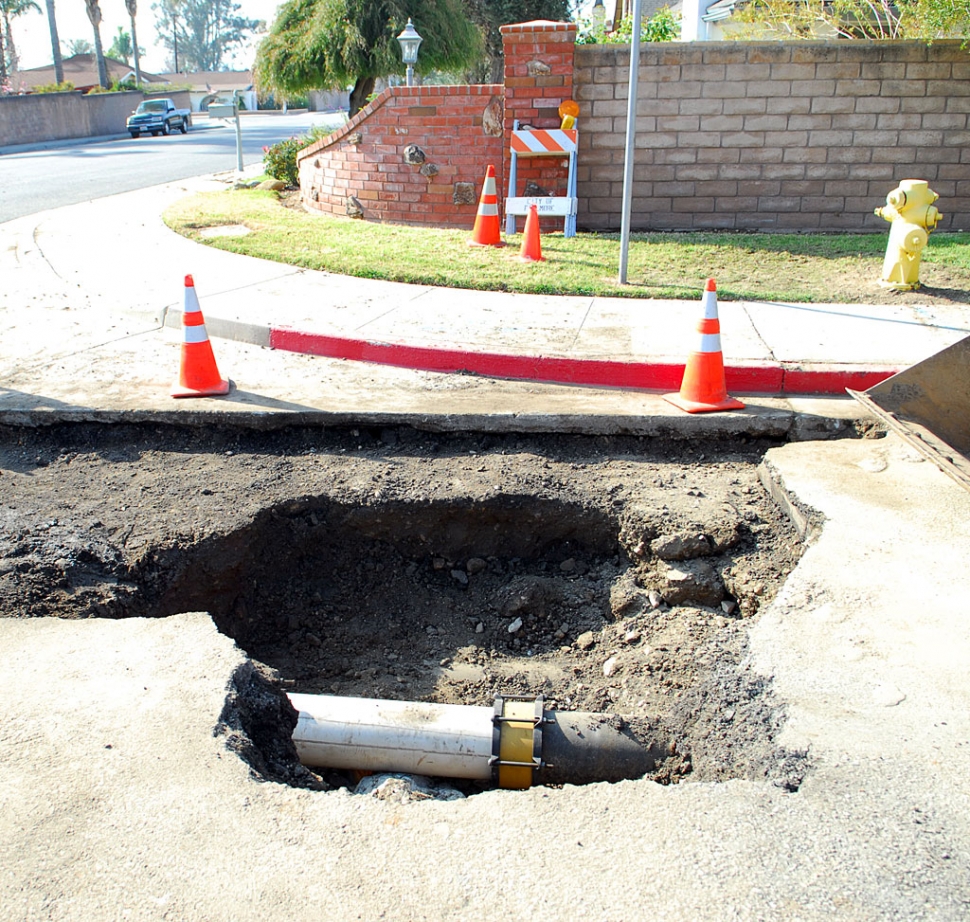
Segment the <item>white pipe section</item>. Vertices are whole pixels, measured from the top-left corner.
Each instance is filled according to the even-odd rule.
[[[493,708],[318,695],[289,694],[289,699],[300,716],[292,737],[300,759],[304,765],[367,771],[397,771],[422,775],[487,780],[492,777],[489,762],[492,752]]]

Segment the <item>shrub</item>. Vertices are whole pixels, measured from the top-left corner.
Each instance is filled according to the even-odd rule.
[[[652,18],[641,21],[641,42],[661,42],[676,41],[680,33],[680,16],[665,6],[657,10]],[[626,15],[621,21],[618,28],[612,32],[606,32],[603,25],[584,20],[580,22],[576,42],[578,44],[629,44],[632,37],[632,18]]]
[[[65,92],[73,92],[75,88],[73,83],[66,81],[65,82],[40,85],[33,88],[32,92],[36,94],[58,93]]]
[[[314,125],[309,129],[307,137],[307,144],[314,143],[317,141],[330,136],[334,131],[334,129],[321,125]]]
[[[268,147],[264,147],[264,164],[266,173],[271,177],[284,182],[290,186],[296,186],[299,182],[297,163],[297,154],[310,143],[308,138],[302,136],[286,139]]]

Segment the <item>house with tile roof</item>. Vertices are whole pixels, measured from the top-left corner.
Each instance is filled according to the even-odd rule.
[[[73,84],[75,90],[83,93],[100,86],[96,54],[77,54],[62,60],[64,81]],[[19,70],[17,74],[17,84],[22,83],[28,92],[39,86],[52,85],[57,83],[53,64],[42,67]],[[104,58],[109,80],[113,83],[128,81],[134,82],[135,74],[133,67],[121,61],[108,57]],[[164,79],[156,75],[141,71],[142,83],[165,83]]]

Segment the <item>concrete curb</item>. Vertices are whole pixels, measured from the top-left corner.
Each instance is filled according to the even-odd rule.
[[[383,365],[418,371],[476,375],[495,378],[552,383],[662,391],[679,391],[685,363],[665,361],[624,361],[517,354],[423,346],[347,337],[210,317],[205,322],[209,335],[287,352]],[[847,388],[863,391],[900,372],[898,367],[841,364],[766,362],[751,361],[743,364],[725,364],[727,389],[736,393],[772,396],[844,396]],[[164,320],[166,327],[177,328],[181,325],[181,310],[169,307]]]

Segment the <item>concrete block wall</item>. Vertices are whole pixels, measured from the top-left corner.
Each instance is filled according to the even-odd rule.
[[[75,92],[0,97],[0,146],[29,144],[68,139],[125,134],[126,119],[145,97],[141,92],[126,92],[85,95]],[[190,108],[189,92],[178,92],[171,96],[180,108]]]
[[[306,148],[298,157],[303,202],[308,208],[328,213],[361,217],[365,220],[472,227],[477,213],[486,166],[493,163],[501,189],[504,140],[502,136],[502,86],[493,85],[389,87],[338,131]],[[413,147],[420,150],[425,159],[418,163]]]
[[[956,42],[834,42],[644,44],[640,52],[632,220],[635,230],[886,231],[887,224],[872,212],[902,178],[926,179],[940,196],[941,229],[970,230],[970,55]],[[630,52],[628,46],[576,46],[575,94],[580,105],[579,228],[616,231],[620,227]]]

